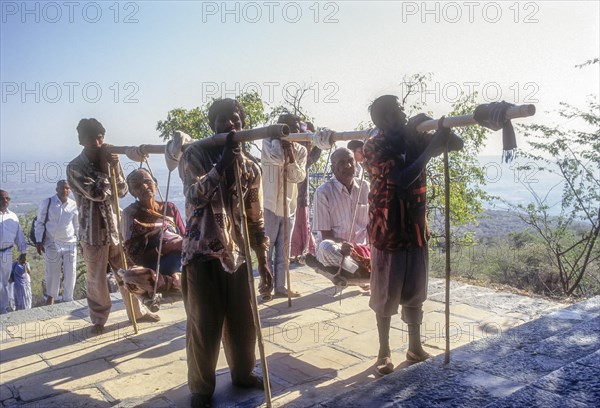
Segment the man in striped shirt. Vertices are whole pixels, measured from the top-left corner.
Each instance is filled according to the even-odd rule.
[[[356,278],[362,271],[364,277],[365,268],[359,271],[361,264],[356,260],[359,252],[363,259],[368,253],[366,228],[368,221],[368,205],[369,183],[363,179],[355,177],[355,161],[351,150],[344,148],[339,148],[331,156],[331,165],[334,176],[315,191],[314,200],[314,211],[313,230],[320,232],[320,240],[316,254],[317,260],[323,265],[337,267],[342,263],[342,268]],[[353,221],[356,205],[356,217]],[[361,245],[365,251],[360,251]],[[354,220],[354,229],[351,231]]]
[[[117,154],[111,154],[104,143],[105,129],[97,119],[81,119],[77,127],[79,142],[83,147],[82,153],[70,162],[67,168],[67,179],[75,198],[79,215],[79,236],[87,271],[87,299],[90,319],[94,325],[94,334],[101,334],[108,319],[112,304],[107,281],[107,266],[110,265],[119,283],[119,289],[125,304],[128,317],[131,321],[133,314],[138,321],[155,322],[161,320],[159,316],[148,311],[134,295],[133,300],[133,310],[127,300],[129,294],[117,272],[123,266],[121,258],[122,247],[117,226],[115,194],[123,198],[128,190]],[[116,168],[116,179],[117,191],[113,191],[111,184],[111,168]]]

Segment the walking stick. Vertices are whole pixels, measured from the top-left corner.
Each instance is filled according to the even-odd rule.
[[[444,172],[445,216],[445,278],[446,282],[445,293],[445,325],[446,329],[445,348],[445,353],[444,364],[447,365],[450,361],[450,337],[449,333],[450,325],[450,276],[451,272],[450,259],[450,178],[449,171],[448,148],[447,143],[443,154]]]
[[[284,256],[285,274],[287,282],[288,302],[288,307],[292,307],[291,294],[291,277],[289,269],[289,210],[287,200],[287,190],[288,162],[284,152],[283,184],[283,201],[284,223]]]
[[[121,235],[121,216],[120,212],[118,192],[117,187],[117,170],[116,166],[112,166],[111,171],[111,180],[113,192],[115,203],[115,209],[117,220],[117,225],[122,265],[123,269],[127,269],[127,262],[125,257]],[[128,298],[123,300],[128,303],[131,311],[131,315],[130,317],[132,325],[133,325],[134,333],[138,335],[138,328],[133,305],[133,300],[131,292],[126,288],[128,294]]]
[[[255,290],[252,263],[250,253],[249,235],[246,212],[240,175],[239,162],[237,159],[234,164],[234,168],[236,187],[241,215],[241,227],[244,244],[244,248],[250,293],[251,297],[251,305],[257,336],[260,357],[262,366],[264,389],[267,408],[272,408],[270,383],[267,362],[265,353],[264,344],[261,327],[260,316],[258,310],[258,304]]]

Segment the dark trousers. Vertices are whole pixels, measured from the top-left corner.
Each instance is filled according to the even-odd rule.
[[[256,362],[255,352],[256,334],[251,307],[249,285],[245,263],[233,274],[225,272],[219,260],[194,260],[183,267],[182,286],[183,298],[187,316],[186,341],[188,372],[188,386],[191,392],[206,395],[212,395],[215,388],[215,372],[222,338],[225,354],[230,369],[232,382],[245,381],[251,374]]]

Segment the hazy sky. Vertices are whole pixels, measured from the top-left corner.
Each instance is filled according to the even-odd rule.
[[[513,103],[535,103],[539,114],[522,122],[564,123],[554,113],[562,100],[583,107],[588,94],[599,94],[599,64],[580,69],[574,66],[599,56],[600,1],[565,1],[365,2],[361,1],[309,2],[270,1],[256,2],[135,1],[131,2],[40,2],[2,1],[1,40],[1,81],[2,85],[0,151],[0,161],[42,160],[67,161],[80,152],[75,127],[82,117],[96,117],[107,129],[106,142],[121,145],[159,142],[156,124],[171,108],[200,106],[212,97],[231,97],[243,90],[257,90],[270,105],[280,104],[284,90],[300,85],[313,85],[303,104],[319,125],[341,130],[354,129],[359,122],[368,120],[367,105],[384,92],[403,96],[402,78],[409,74],[433,72],[433,88],[423,98],[436,117],[445,114],[458,92],[479,91],[479,102],[503,100]],[[483,153],[500,155],[500,134],[493,134]]]

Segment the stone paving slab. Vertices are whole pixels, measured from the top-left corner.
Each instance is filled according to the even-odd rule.
[[[520,383],[533,383],[543,376],[548,374],[562,367],[565,364],[563,360],[535,353],[532,353],[521,350],[522,351],[514,351],[510,354],[510,358],[500,358],[487,360],[477,365],[478,368],[488,373],[516,381]]]
[[[575,401],[567,397],[545,391],[532,386],[528,386],[519,390],[507,397],[498,400],[485,406],[485,408],[507,408],[524,407],[547,408],[551,407],[570,408],[589,408],[589,405]]]
[[[112,368],[109,363],[101,359],[64,368],[48,368],[33,372],[14,381],[14,386],[18,393],[21,401],[30,401],[68,391],[91,386],[101,381],[116,377],[119,373]]]
[[[600,401],[600,367],[597,366],[593,367],[579,364],[578,362],[574,362],[559,369],[538,380],[533,386],[562,396],[581,403],[598,405]]]
[[[365,407],[369,406],[436,407],[500,407],[535,406],[556,408],[569,407],[597,407],[600,399],[600,321],[597,317],[584,321],[568,316],[570,312],[595,310],[599,297],[590,300],[591,305],[582,304],[577,307],[568,307],[568,313],[552,313],[557,324],[552,324],[553,319],[548,316],[507,331],[496,337],[480,340],[461,347],[451,353],[450,365],[445,366],[441,355],[403,370],[398,370],[382,379],[368,383],[355,392],[351,391],[319,404],[320,407],[335,407],[342,406]],[[537,341],[520,343],[506,340],[527,335],[527,328],[532,332]],[[513,331],[519,332],[515,337]]]
[[[594,341],[593,330],[596,321],[586,327],[585,315],[600,316],[600,301],[583,306],[573,305],[546,321],[543,330],[531,325],[534,340],[529,341],[529,331],[518,332],[512,340],[506,340],[504,335],[532,323],[528,320],[564,307],[558,303],[452,282],[453,302],[450,331],[453,363],[448,369],[441,366],[444,343],[444,304],[436,298],[443,295],[444,281],[431,278],[429,292],[433,296],[424,304],[424,348],[436,358],[405,370],[406,327],[398,316],[394,316],[391,337],[393,357],[401,383],[390,377],[378,378],[373,373],[374,356],[377,350],[377,335],[374,315],[368,306],[369,298],[361,288],[351,287],[336,292],[329,281],[304,266],[293,270],[293,289],[302,292],[302,297],[292,299],[292,306],[288,307],[287,298],[259,304],[271,380],[274,407],[347,406],[377,406],[370,403],[379,400],[378,405],[418,404],[427,401],[427,392],[436,397],[428,402],[453,407],[466,397],[482,406],[517,390],[526,398],[524,390],[554,373],[554,356],[544,354],[535,370],[520,370],[518,365],[497,371],[485,365],[486,361],[499,360],[516,353],[510,346],[519,345],[518,351],[526,357],[535,341],[554,345],[552,337],[569,331],[568,340],[580,345],[568,362],[587,369],[596,367],[600,357],[586,341]],[[92,336],[85,301],[67,303],[41,308],[27,318],[27,312],[0,316],[0,406],[123,407],[143,406],[151,408],[189,406],[185,352],[185,312],[180,298],[163,298],[160,323],[141,323],[137,336],[127,321],[122,302],[115,293],[113,307],[104,335]],[[217,384],[214,401],[216,407],[254,407],[264,403],[264,394],[256,390],[242,390],[232,386],[222,348],[217,367]],[[351,392],[364,398],[351,405],[334,404],[326,399],[340,398],[343,392]],[[456,390],[462,399],[448,398],[445,393],[450,391],[457,380],[460,385]],[[484,326],[495,326],[498,330],[484,330]],[[553,394],[538,387],[538,393]],[[402,393],[390,397],[389,392],[395,391]]]
[[[97,388],[93,387],[74,390],[60,394],[56,396],[44,399],[43,401],[36,401],[20,405],[21,408],[94,408],[107,408],[113,406],[113,403],[106,400],[104,394]]]
[[[33,372],[40,372],[49,369],[49,365],[37,354],[34,354],[2,363],[2,373],[0,378],[4,384],[24,377]]]
[[[598,348],[600,341],[600,317],[592,319],[579,324],[567,331],[547,338],[537,343],[532,343],[523,349],[559,358],[565,362],[570,362],[586,356],[595,352]]]
[[[138,397],[156,395],[163,393],[168,390],[181,384],[185,379],[185,375],[187,368],[186,361],[178,360],[168,364],[157,365],[146,363],[146,369],[141,368],[132,372],[102,381],[102,386],[114,399],[121,400]]]
[[[340,342],[350,337],[353,337],[354,333],[342,328],[334,322],[326,321],[321,322],[314,322],[305,326],[300,326],[292,324],[281,326],[274,326],[262,329],[264,340],[287,350],[294,352],[300,352],[322,345],[332,345]]]

